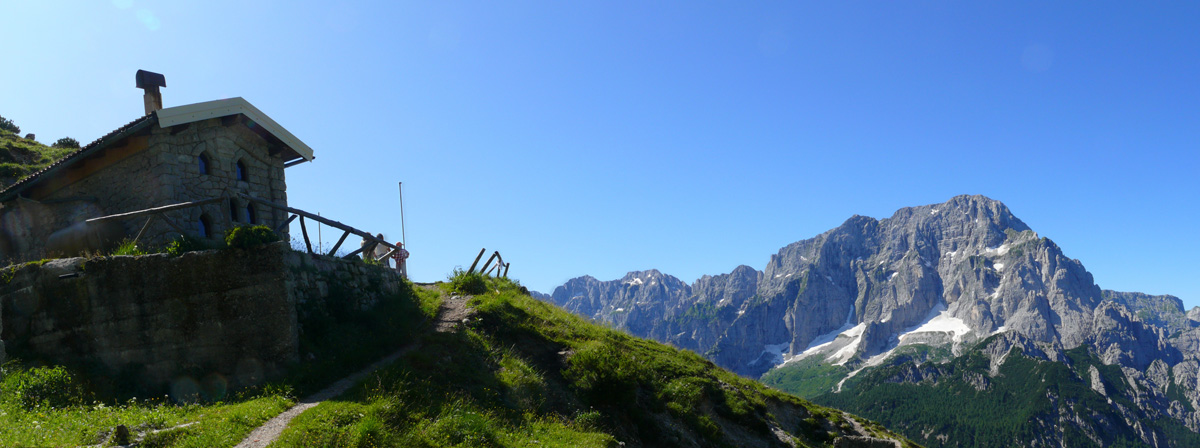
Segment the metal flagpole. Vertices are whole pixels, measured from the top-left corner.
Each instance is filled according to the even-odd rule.
[[[400,196],[400,207],[402,227],[402,244],[406,243],[406,239],[404,221],[403,201],[402,190],[402,182],[398,182],[398,188]]]

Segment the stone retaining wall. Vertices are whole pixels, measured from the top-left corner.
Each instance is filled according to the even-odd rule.
[[[299,335],[303,330],[305,310],[319,309],[332,301],[349,301],[338,305],[367,311],[381,301],[396,296],[404,281],[391,270],[350,261],[295,252],[282,242],[247,250],[232,249],[190,253],[174,258],[164,255],[62,259],[0,271],[0,337],[7,346],[9,356],[33,363],[60,364],[89,370],[94,374],[113,375],[149,388],[168,386],[177,395],[250,385],[279,374],[300,359]]]

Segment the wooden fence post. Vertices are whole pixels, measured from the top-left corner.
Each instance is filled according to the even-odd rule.
[[[470,268],[467,272],[470,273],[474,272],[475,269],[479,261],[486,250],[486,248],[481,248],[481,250],[472,264]]]
[[[302,215],[299,220],[303,236],[304,241],[306,245],[307,250],[309,254],[313,254],[313,252],[308,234],[306,228],[305,224],[305,220]]]

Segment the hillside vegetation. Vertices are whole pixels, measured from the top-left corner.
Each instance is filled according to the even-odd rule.
[[[831,446],[837,437],[866,435],[904,440],[872,422],[780,393],[719,368],[698,355],[601,327],[521,293],[518,285],[504,280],[489,280],[488,292],[469,300],[475,311],[460,332],[427,334],[408,355],[359,384],[336,402],[322,404],[297,418],[274,446],[561,447],[652,446],[742,447],[765,446]]]
[[[25,139],[9,131],[0,129],[0,189],[6,188],[18,180],[43,168],[77,149],[69,147],[53,147],[44,145],[36,141]]]
[[[783,390],[799,394],[820,403],[878,419],[888,426],[930,446],[1006,447],[1031,443],[1048,446],[1095,447],[1131,447],[1146,446],[1138,434],[1154,433],[1167,442],[1162,446],[1200,446],[1200,436],[1173,420],[1140,412],[1120,367],[1105,364],[1083,346],[1064,352],[1070,362],[1054,362],[1025,354],[1017,347],[993,373],[988,358],[981,350],[974,350],[949,362],[890,365],[868,370],[845,381],[840,392],[834,392],[829,385],[847,376],[846,368],[818,363],[794,363],[775,370],[762,380]],[[1171,384],[1164,391],[1167,396],[1180,394],[1179,386]],[[825,387],[812,387],[813,382],[822,383]]]

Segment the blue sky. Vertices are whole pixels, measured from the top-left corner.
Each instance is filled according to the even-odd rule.
[[[901,207],[942,202],[957,194],[982,194],[1005,202],[1020,219],[1082,261],[1103,288],[1179,295],[1188,307],[1200,305],[1197,171],[1200,167],[1200,3],[934,2],[669,2],[359,2],[127,0],[73,2],[0,0],[6,23],[1,30],[0,113],[46,143],[67,135],[88,142],[142,114],[133,74],[139,68],[166,74],[166,107],[241,95],[314,148],[317,160],[288,170],[289,203],[370,231],[401,237],[397,182],[404,182],[405,217],[412,276],[419,281],[441,280],[456,266],[467,266],[481,247],[501,251],[522,283],[546,293],[569,278],[589,274],[607,281],[632,270],[656,268],[689,281],[745,264],[760,269],[780,247],[835,227],[853,214],[885,218]]]

